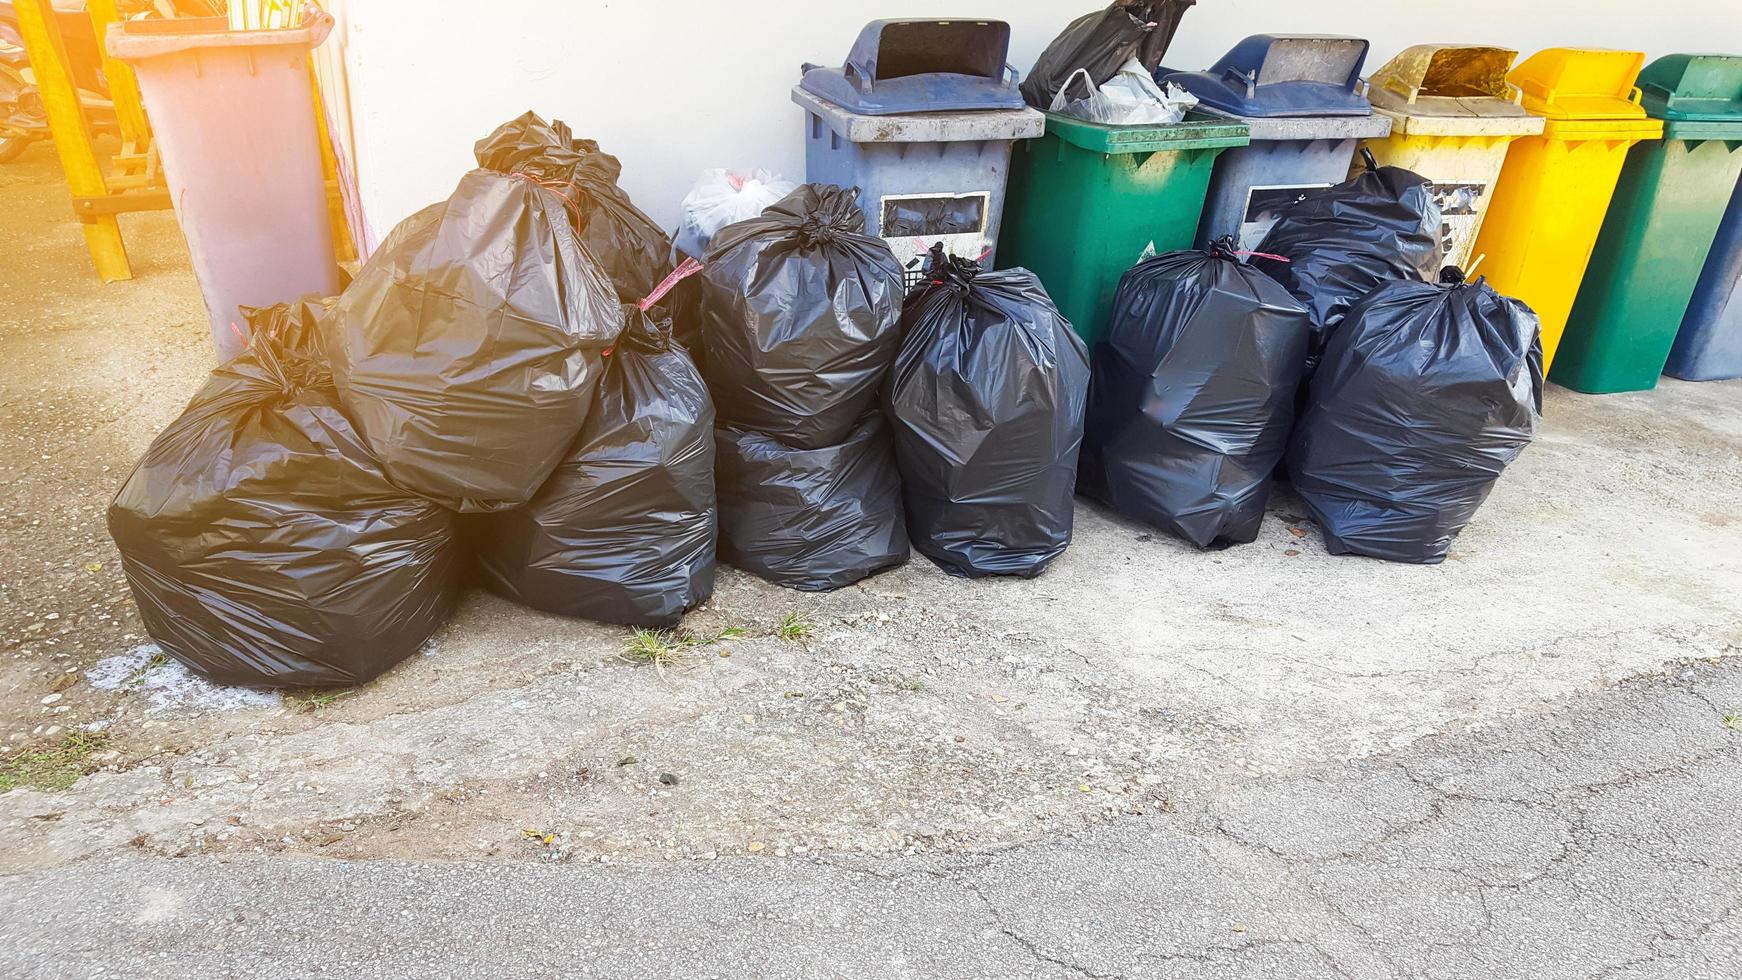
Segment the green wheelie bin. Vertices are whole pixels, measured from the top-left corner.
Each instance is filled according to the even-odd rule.
[[[1630,150],[1550,374],[1554,382],[1587,393],[1649,390],[1657,384],[1742,169],[1742,56],[1677,54],[1663,57],[1645,67],[1637,77],[1645,110],[1666,124],[1662,142],[1641,142]]]
[[[1036,273],[1062,313],[1091,348],[1104,333],[1115,291],[1123,274],[1147,255],[1192,247],[1216,158],[1224,149],[1248,145],[1248,125],[1193,113],[1174,125],[1103,125],[1048,112],[1044,137],[1018,144],[1013,155],[997,261],[1000,267],[1022,266]]]

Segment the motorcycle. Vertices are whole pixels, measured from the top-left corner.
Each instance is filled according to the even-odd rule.
[[[16,158],[33,142],[50,138],[47,113],[26,52],[13,2],[0,0],[0,165]],[[100,44],[83,0],[53,0],[53,11],[86,122],[94,135],[118,134],[119,129],[115,110],[103,72]]]

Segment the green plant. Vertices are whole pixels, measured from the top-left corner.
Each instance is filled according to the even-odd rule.
[[[776,635],[781,639],[788,642],[797,642],[810,638],[814,632],[814,625],[797,612],[788,612],[780,621],[776,628]]]
[[[80,777],[97,769],[90,756],[108,744],[107,734],[100,732],[75,731],[66,735],[61,741],[46,749],[23,752],[0,763],[0,794],[21,786],[44,791],[58,791],[70,788]]]
[[[316,693],[302,696],[287,696],[284,703],[295,714],[309,714],[323,711],[339,699],[353,695],[356,691],[345,690],[341,691]]]
[[[168,664],[168,659],[163,653],[153,655],[131,675],[127,678],[123,686],[127,688],[132,688],[143,683],[151,671]]]

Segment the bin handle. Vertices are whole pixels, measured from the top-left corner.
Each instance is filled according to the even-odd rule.
[[[1630,102],[1635,105],[1639,105],[1642,103],[1643,91],[1639,86],[1632,86],[1628,97]]]
[[[1389,90],[1404,96],[1408,105],[1413,105],[1417,104],[1419,94],[1421,90],[1420,86],[1405,83],[1399,78],[1395,76],[1387,77],[1381,86],[1382,89]],[[1372,84],[1370,79],[1363,81],[1367,83],[1370,95]]]
[[[1256,77],[1257,71],[1241,72],[1238,68],[1231,66],[1224,69],[1224,77],[1244,84],[1246,98],[1253,98],[1256,93]]]
[[[1013,84],[1019,83],[1022,78],[1020,71],[1011,63],[1006,62],[1004,66],[1004,72],[1008,77],[1008,81]]]
[[[1522,105],[1524,93],[1522,87],[1509,81],[1505,83],[1509,93],[1510,100],[1515,104]]]
[[[870,95],[873,87],[870,79],[864,75],[858,66],[850,62],[842,66],[843,76],[863,94]]]

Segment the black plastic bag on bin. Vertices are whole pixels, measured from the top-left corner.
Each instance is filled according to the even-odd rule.
[[[178,419],[154,440],[109,507],[108,523],[146,630],[165,653],[220,684],[297,687],[348,686],[368,681],[417,651],[447,618],[457,599],[464,569],[451,512],[394,486],[342,411],[318,345],[314,321],[327,310],[320,301],[308,300],[246,312],[253,329],[249,348],[214,371]]]
[[[1238,260],[1232,239],[1224,239],[1206,251],[1172,251],[1144,261],[1125,274],[1116,293],[1108,333],[1095,347],[1078,489],[1127,516],[1162,527],[1203,549],[1220,540],[1235,543],[1253,542],[1260,530],[1274,472],[1287,446],[1313,328],[1305,308],[1281,286]]]
[[[1499,295],[1481,279],[1466,284],[1456,269],[1446,269],[1443,283],[1394,282],[1381,287],[1355,305],[1333,337],[1309,386],[1308,407],[1296,427],[1288,457],[1291,481],[1324,531],[1327,548],[1334,554],[1360,554],[1400,562],[1439,563],[1479,508],[1503,471],[1534,438],[1539,420],[1543,375],[1538,318],[1523,302]]]
[[[885,421],[875,412],[866,416],[841,444],[819,449],[797,449],[766,435],[728,428],[717,429],[717,479],[720,509],[720,558],[780,586],[806,591],[833,590],[905,563],[911,554],[901,503],[900,482]]]
[[[927,272],[929,281],[908,297],[903,311],[903,344],[890,378],[887,398],[913,546],[952,574],[1037,576],[1070,544],[1074,512],[1073,497],[1090,372],[1086,348],[1032,273],[1021,268],[983,273],[977,262],[946,255],[941,245],[933,247]]]
[[[1071,22],[1043,51],[1020,88],[1028,104],[1044,111],[1050,109],[1059,90],[1080,70],[1087,70],[1096,88],[1105,83],[1127,62],[1135,57],[1152,74],[1158,68],[1186,10],[1197,0],[1117,0],[1105,9],[1082,16]]]
[[[714,237],[703,278],[703,330],[706,372],[722,425],[768,434],[795,448],[818,449],[842,443],[872,406],[896,351],[904,273],[884,240],[867,235],[854,190],[823,184],[805,184],[755,218],[729,225]]]
[[[466,174],[448,200],[421,211],[398,224],[339,299],[330,356],[340,396],[368,445],[397,484],[463,512],[485,512],[521,506],[542,485],[579,433],[603,368],[602,354],[622,330],[622,312],[610,281],[577,237],[572,220],[573,202],[563,196],[584,156],[531,114],[512,121],[479,143],[479,168]]]
[[[565,459],[526,507],[473,518],[472,530],[483,581],[490,590],[545,611],[632,626],[669,628],[713,593],[718,519],[714,483],[714,410],[705,384],[687,352],[673,341],[671,321],[631,303],[624,310],[628,324],[610,356],[585,428]]]
[[[1362,150],[1367,169],[1339,185],[1307,191],[1302,199],[1283,208],[1250,262],[1284,286],[1307,307],[1320,334],[1320,347],[1354,304],[1383,283],[1401,280],[1431,282],[1439,272],[1443,259],[1440,210],[1428,179],[1405,169],[1377,165],[1370,152]]]

